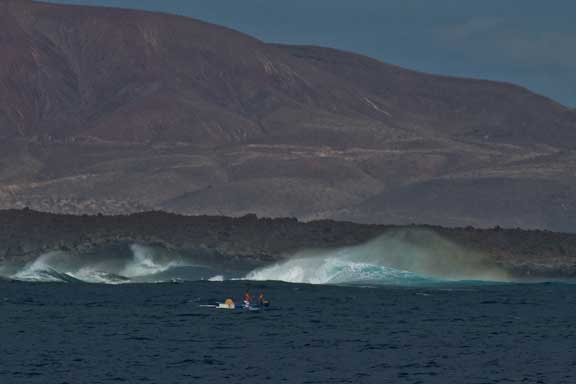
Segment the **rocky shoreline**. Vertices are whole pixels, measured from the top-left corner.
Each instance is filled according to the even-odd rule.
[[[576,234],[557,233],[545,231],[494,228],[490,229],[452,228],[419,225],[405,226],[366,225],[347,222],[319,221],[304,223],[291,218],[279,219],[258,218],[254,214],[236,218],[217,216],[185,216],[160,212],[149,212],[119,216],[79,216],[44,213],[24,209],[0,211],[0,263],[27,263],[48,252],[61,251],[73,254],[82,255],[122,243],[137,243],[161,248],[183,254],[193,254],[198,258],[228,266],[241,265],[246,269],[266,265],[286,258],[301,250],[310,249],[327,249],[361,244],[383,235],[400,236],[403,242],[433,248],[435,252],[461,252],[463,257],[469,254],[481,255],[485,261],[506,271],[509,275],[520,278],[576,278]],[[428,233],[450,244],[451,249],[443,250],[439,244],[427,244],[430,239]]]

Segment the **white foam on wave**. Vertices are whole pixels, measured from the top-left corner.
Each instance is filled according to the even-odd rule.
[[[84,268],[75,273],[70,273],[68,274],[77,279],[87,283],[106,284],[122,284],[129,283],[130,279],[124,276],[111,273],[94,270],[91,268]]]
[[[42,255],[32,262],[28,264],[23,268],[10,276],[11,279],[22,281],[39,282],[60,282],[64,280],[59,276],[60,272],[56,271],[52,266],[50,260],[60,256],[61,254],[57,252],[52,252]]]
[[[83,268],[79,270],[69,270],[56,267],[51,264],[49,260],[54,257],[54,254],[47,254],[42,256],[19,271],[9,277],[12,279],[20,281],[33,282],[81,282],[90,283],[117,284],[126,283],[131,281],[125,277],[106,272],[97,271],[90,268]]]
[[[33,282],[68,282],[79,281],[88,283],[121,284],[130,282],[134,279],[155,275],[181,265],[180,261],[170,258],[166,261],[161,261],[154,248],[134,244],[130,246],[132,253],[132,258],[126,261],[123,266],[117,262],[105,262],[91,263],[63,252],[51,252],[42,255],[8,277],[14,280]]]
[[[133,244],[130,246],[133,256],[132,261],[127,264],[120,274],[129,278],[139,277],[152,275],[167,271],[168,269],[181,265],[176,261],[162,262],[156,261],[156,251],[152,248],[137,244]]]
[[[342,248],[334,250],[307,250],[291,256],[285,261],[250,272],[244,279],[251,280],[274,280],[295,283],[324,284],[339,284],[369,282],[379,284],[411,284],[428,282],[473,280],[484,281],[508,281],[508,275],[497,267],[486,262],[482,254],[466,250],[430,231],[417,229],[396,231],[361,245]]]
[[[327,258],[304,258],[294,259],[250,272],[245,278],[246,280],[265,281],[281,281],[293,283],[320,284],[339,284],[367,282],[385,284],[397,284],[424,281],[426,278],[410,272],[368,263],[347,261],[341,260],[337,257],[329,257]]]
[[[470,280],[493,281],[509,281],[508,276],[498,267],[488,262],[483,255],[463,248],[431,231],[419,229],[405,229],[389,232],[384,236],[361,245],[329,250],[305,250],[286,257],[285,261],[254,270],[243,278],[249,280],[275,280],[296,283],[323,284],[340,284],[368,282],[372,284],[410,284],[434,281],[453,281]],[[117,284],[131,282],[149,282],[179,280],[202,280],[210,276],[209,281],[225,281],[222,271],[206,266],[194,265],[172,251],[156,247],[134,244],[130,246],[131,257],[112,254],[97,258],[54,252],[43,255],[14,273],[10,272],[6,277],[19,280],[52,282],[57,281],[71,282],[78,281],[94,283]]]

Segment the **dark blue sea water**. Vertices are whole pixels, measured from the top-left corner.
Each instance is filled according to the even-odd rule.
[[[561,284],[441,284],[417,287],[349,287],[259,282],[230,281],[226,282],[193,282],[178,284],[136,284],[118,285],[0,282],[0,383],[261,383],[506,383],[576,383],[576,286]],[[239,299],[247,286],[254,294],[263,291],[273,303],[270,310],[262,312],[225,311],[198,306],[221,301],[229,295]]]

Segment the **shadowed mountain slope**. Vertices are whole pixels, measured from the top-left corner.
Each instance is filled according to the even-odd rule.
[[[0,208],[25,206],[59,212],[118,213],[158,207],[179,212],[238,215],[254,212],[260,215],[350,219],[365,222],[427,222],[433,224],[511,225],[574,231],[575,178],[576,112],[553,101],[511,84],[435,76],[407,70],[355,54],[324,48],[268,44],[236,31],[184,17],[130,10],[57,5],[26,1],[0,0]]]

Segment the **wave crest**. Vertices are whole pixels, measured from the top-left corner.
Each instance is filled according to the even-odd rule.
[[[60,252],[48,253],[14,272],[8,272],[5,265],[0,271],[3,276],[18,280],[45,282],[81,282],[116,284],[131,282],[155,282],[203,280],[220,281],[243,276],[247,280],[276,280],[294,283],[325,284],[347,284],[360,283],[400,285],[447,281],[477,280],[484,281],[509,281],[508,274],[481,254],[463,248],[431,231],[419,229],[390,230],[386,235],[364,244],[330,250],[306,250],[287,256],[285,260],[279,263],[262,267],[246,274],[247,268],[243,269],[241,265],[234,269],[226,268],[225,260],[214,257],[200,265],[192,261],[198,257],[190,253],[182,255],[167,249],[137,244],[123,244],[94,253],[72,255]]]
[[[429,282],[433,280],[411,272],[367,263],[346,261],[335,258],[323,258],[321,259],[295,259],[282,263],[251,272],[244,278],[248,280],[274,280],[295,283],[320,284],[349,284],[362,283],[385,284],[404,284]]]
[[[117,255],[111,254],[106,258],[97,261],[85,260],[81,257],[73,256],[63,252],[53,252],[42,255],[14,273],[8,276],[10,279],[31,282],[65,282],[69,283],[76,282],[112,284],[119,284],[137,281],[145,281],[146,278],[161,274],[170,269],[184,264],[177,258],[163,259],[156,249],[136,244],[130,246],[131,255],[129,259],[119,261]]]
[[[506,273],[498,267],[487,262],[483,255],[463,248],[430,231],[412,229],[393,232],[361,245],[331,250],[311,250],[303,251],[280,263],[250,272],[245,278],[249,280],[275,280],[296,283],[323,284],[351,284],[356,283],[393,284],[401,285],[433,282],[473,280],[480,281],[509,281]]]

